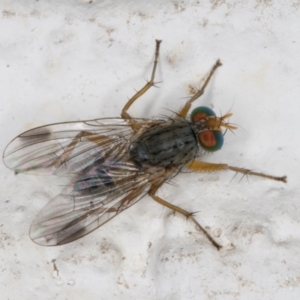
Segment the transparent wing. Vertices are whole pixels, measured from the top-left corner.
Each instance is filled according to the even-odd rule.
[[[17,173],[24,173],[41,175],[48,175],[52,174],[56,175],[73,174],[79,172],[96,161],[101,157],[107,156],[113,149],[117,148],[126,143],[132,138],[133,130],[124,119],[113,118],[115,119],[102,119],[86,121],[60,123],[48,125],[29,130],[16,137],[6,148],[3,155],[3,161],[8,168],[12,169]],[[152,126],[155,121],[147,119],[135,119],[135,121],[140,123],[142,128]]]
[[[129,148],[134,140],[143,130],[161,122],[163,120],[140,119],[133,120],[138,130],[134,131],[124,119],[100,119],[88,121],[61,123],[39,127],[28,131],[15,138],[6,148],[3,155],[3,162],[17,173],[67,175],[73,175],[72,180],[68,187],[41,210],[31,227],[30,234],[33,241],[41,245],[61,245],[75,240],[91,232],[102,225],[121,212],[132,205],[148,192],[151,182],[156,179],[159,173],[163,174],[164,170],[157,167],[146,168],[139,166],[132,162],[129,153]]]
[[[30,237],[35,243],[46,246],[62,245],[71,242],[84,236],[93,231],[135,203],[147,193],[154,174],[139,171],[135,165],[129,162],[116,163],[115,167],[110,166],[105,173],[105,163],[98,166],[98,171],[94,165],[86,174],[79,177],[67,188],[43,208],[33,223],[30,230]]]

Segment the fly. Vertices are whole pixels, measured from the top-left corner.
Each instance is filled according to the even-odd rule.
[[[218,250],[222,247],[195,218],[194,214],[168,202],[158,196],[157,191],[166,182],[173,178],[182,170],[197,172],[212,172],[229,170],[246,175],[252,175],[279,181],[286,182],[286,176],[278,177],[224,164],[207,163],[200,160],[201,154],[220,150],[224,141],[223,130],[236,130],[234,126],[227,121],[231,113],[218,117],[210,108],[201,106],[194,109],[188,119],[187,116],[193,102],[201,96],[217,68],[221,66],[220,60],[216,61],[203,85],[172,118],[158,119],[132,118],[128,112],[131,105],[153,85],[159,56],[160,40],[156,40],[155,57],[150,81],[130,99],[122,109],[121,118],[111,118],[72,122],[58,123],[35,128],[25,132],[16,137],[6,148],[3,155],[3,160],[6,166],[18,173],[66,176],[71,176],[70,184],[40,211],[30,228],[30,237],[37,244],[47,246],[62,245],[78,239],[88,234],[104,224],[137,202],[147,194],[154,200],[164,206],[183,215],[197,226]]]

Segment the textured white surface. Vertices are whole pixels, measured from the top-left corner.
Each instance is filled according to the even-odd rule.
[[[234,135],[228,132],[223,150],[207,157],[207,161],[227,163],[279,175],[288,175],[288,183],[284,184],[256,178],[243,179],[231,173],[213,174],[181,174],[175,179],[176,186],[164,186],[159,193],[161,197],[187,210],[198,211],[197,218],[204,226],[209,226],[225,249],[218,253],[202,234],[182,217],[163,208],[147,197],[112,221],[83,239],[61,247],[46,248],[35,245],[28,237],[29,226],[39,210],[59,192],[61,183],[59,179],[20,175],[16,176],[1,164],[0,239],[0,273],[1,299],[255,299],[300,299],[300,267],[299,138],[297,132],[299,125],[300,65],[299,46],[300,10],[298,1],[94,1],[1,1],[0,5],[0,61],[1,95],[0,118],[1,152],[13,137],[25,130],[43,124],[73,120],[118,116],[126,101],[150,76],[156,38],[163,40],[157,78],[160,88],[149,91],[130,111],[132,115],[149,117],[178,110],[188,94],[190,84],[197,86],[218,57],[223,62],[206,93],[197,103],[212,106],[217,113],[231,110],[234,114],[232,121],[240,127]]]

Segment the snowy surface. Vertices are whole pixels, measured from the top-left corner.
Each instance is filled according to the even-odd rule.
[[[288,175],[288,184],[251,177],[242,179],[231,172],[216,174],[180,174],[171,186],[165,186],[158,192],[161,197],[189,211],[197,211],[197,220],[206,226],[224,248],[218,252],[195,226],[147,197],[101,228],[81,240],[59,247],[42,247],[33,243],[28,236],[30,225],[38,211],[60,191],[62,184],[59,179],[20,175],[16,176],[1,163],[0,242],[0,271],[1,299],[279,299],[300,299],[300,215],[299,186],[300,164],[299,159],[300,65],[300,1],[108,1],[40,1],[24,1],[2,0],[0,22],[0,92],[1,96],[0,117],[1,153],[12,138],[30,128],[49,123],[117,116],[127,100],[150,76],[154,53],[155,39],[162,39],[157,81],[161,81],[158,89],[152,89],[130,109],[130,113],[137,117],[150,117],[179,110],[189,93],[190,85],[198,86],[218,57],[223,62],[205,94],[196,104],[211,106],[218,114],[233,111],[232,122],[240,127],[234,134],[227,132],[224,149],[204,159],[213,162],[221,162],[278,175]]]

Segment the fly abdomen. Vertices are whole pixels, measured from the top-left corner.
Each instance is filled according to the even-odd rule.
[[[139,164],[147,163],[151,165],[166,167],[171,166],[177,166],[185,164],[195,157],[198,147],[195,135],[188,121],[179,119],[174,121],[166,122],[148,129],[133,143],[133,146],[130,151],[130,155],[133,161]]]

